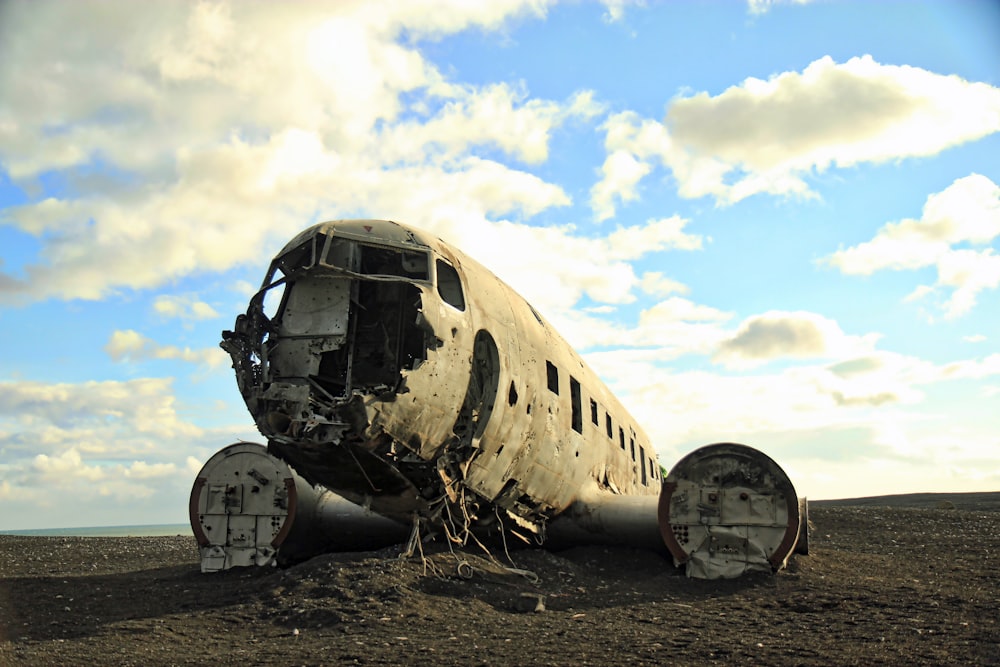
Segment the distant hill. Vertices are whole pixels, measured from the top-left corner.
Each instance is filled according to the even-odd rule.
[[[810,500],[810,505],[821,507],[869,506],[955,509],[981,511],[1000,511],[1000,492],[971,492],[969,493],[915,493],[830,500]]]

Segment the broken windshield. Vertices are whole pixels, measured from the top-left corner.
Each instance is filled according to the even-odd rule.
[[[409,279],[423,281],[429,280],[428,253],[421,250],[417,251],[385,246],[367,245],[348,239],[333,237],[328,243],[320,263],[324,266],[342,269],[359,274],[374,276],[396,276]]]

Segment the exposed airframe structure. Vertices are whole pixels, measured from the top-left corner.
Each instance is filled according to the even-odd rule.
[[[484,267],[441,240],[391,221],[343,220],[314,225],[291,240],[274,259],[260,289],[220,344],[231,355],[240,391],[268,447],[244,443],[227,447],[210,459],[196,480],[190,502],[191,523],[201,547],[203,571],[272,562],[279,556],[400,541],[411,530],[441,531],[459,542],[472,532],[518,534],[539,541],[616,541],[665,550],[694,577],[733,577],[750,570],[780,570],[799,542],[805,517],[790,480],[768,456],[744,445],[716,444],[689,454],[665,478],[646,434],[590,368],[535,309]]]

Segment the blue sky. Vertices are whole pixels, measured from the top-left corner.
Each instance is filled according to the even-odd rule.
[[[409,3],[109,3],[7,2],[0,10],[0,391],[0,529],[184,522],[190,483],[212,452],[240,439],[259,441],[218,341],[257,286],[271,256],[298,230],[320,220],[353,217],[391,218],[425,229],[464,249],[525,295],[586,357],[649,432],[664,466],[710,441],[741,441],[766,451],[788,471],[801,496],[828,498],[922,491],[1000,490],[1000,255],[1000,6],[993,2],[522,2],[465,3],[429,0]]]

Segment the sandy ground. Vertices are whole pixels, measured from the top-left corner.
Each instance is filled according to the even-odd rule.
[[[954,505],[906,500],[907,506],[881,506],[877,500],[851,506],[812,506],[812,555],[796,557],[783,573],[719,582],[688,580],[656,553],[591,545],[554,553],[542,550],[512,551],[514,570],[501,552],[496,562],[480,551],[428,553],[425,559],[400,560],[398,546],[374,552],[324,555],[289,568],[200,574],[194,541],[191,537],[96,538],[0,536],[0,665],[254,665],[586,665],[743,664],[766,665],[1000,665],[1000,494],[952,497]]]

